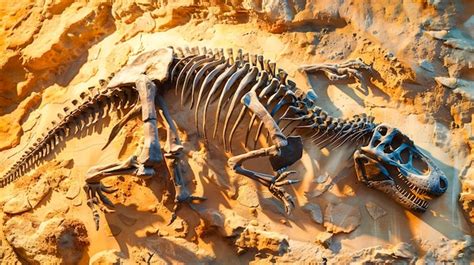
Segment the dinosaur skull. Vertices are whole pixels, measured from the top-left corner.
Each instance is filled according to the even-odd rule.
[[[428,206],[428,200],[433,196],[438,196],[442,194],[446,191],[448,184],[447,178],[439,168],[413,144],[413,141],[396,129],[383,124],[376,127],[368,145],[362,147],[354,153],[354,158],[355,166],[358,179],[369,187],[377,189],[384,192],[408,209],[422,212],[426,210]]]

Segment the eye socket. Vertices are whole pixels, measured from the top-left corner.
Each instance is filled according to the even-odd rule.
[[[357,158],[357,159],[359,163],[368,164],[369,162],[369,160],[365,157],[359,157],[361,158]]]
[[[406,142],[402,134],[398,133],[393,137],[393,138],[390,144],[390,145],[392,148],[392,150],[396,150],[402,143]]]
[[[381,125],[378,129],[378,131],[381,135],[385,136],[387,133],[388,129],[386,127],[382,126]]]

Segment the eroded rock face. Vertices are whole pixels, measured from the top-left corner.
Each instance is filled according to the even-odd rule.
[[[30,189],[25,194],[24,192],[20,193],[15,197],[6,202],[3,209],[4,212],[10,214],[17,214],[25,212],[30,210],[36,207],[43,198],[49,193],[51,188],[47,179],[45,178],[40,178],[38,182]]]
[[[272,232],[264,231],[253,226],[247,226],[244,231],[240,233],[239,238],[235,241],[235,245],[243,249],[249,249],[253,248],[260,252],[264,252],[268,251],[273,252],[280,254],[283,254],[288,251],[289,244],[288,243],[288,237],[277,233]]]
[[[364,264],[369,263],[374,263],[378,264],[385,263],[407,263],[414,262],[416,258],[416,254],[413,249],[412,245],[405,243],[401,243],[394,246],[377,246],[361,250],[354,253],[346,254],[335,258],[334,262],[339,263],[360,263]]]
[[[84,252],[89,243],[87,231],[84,225],[81,221],[73,219],[55,218],[36,224],[33,223],[24,217],[13,217],[4,224],[3,229],[6,238],[17,254],[27,261],[32,264],[59,263],[75,264],[81,259]]]

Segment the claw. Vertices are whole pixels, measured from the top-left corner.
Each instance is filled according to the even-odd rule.
[[[101,202],[106,205],[110,207],[114,207],[113,203],[101,192],[97,192],[97,194],[99,197]]]
[[[112,189],[103,185],[99,182],[100,183],[88,183],[83,187],[87,195],[88,201],[87,199],[87,204],[92,211],[93,217],[97,231],[99,228],[100,216],[96,206],[103,212],[108,213],[114,212],[114,210],[109,209],[99,204],[99,199],[104,204],[112,208],[114,207],[113,203],[101,192],[104,192],[109,194],[117,190]]]
[[[274,183],[279,182],[285,179],[292,174],[296,174],[298,172],[294,171],[286,171],[282,173],[275,178]]]
[[[286,185],[290,185],[295,184],[301,182],[301,180],[293,179],[289,180],[279,181],[275,183],[275,186],[280,187]]]

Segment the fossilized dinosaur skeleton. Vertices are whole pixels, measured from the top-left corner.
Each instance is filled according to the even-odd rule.
[[[186,189],[179,166],[183,147],[179,138],[177,129],[162,95],[173,89],[181,100],[182,105],[188,104],[194,112],[196,131],[207,142],[212,130],[212,138],[222,138],[224,151],[233,153],[233,138],[239,128],[245,130],[244,146],[248,152],[230,157],[227,164],[237,173],[257,181],[268,188],[272,194],[283,202],[288,213],[294,206],[293,197],[282,187],[299,181],[286,179],[293,172],[286,169],[301,158],[303,149],[302,136],[320,147],[337,148],[347,143],[355,145],[354,162],[359,181],[388,194],[398,202],[411,210],[424,211],[428,206],[428,196],[441,194],[447,189],[447,179],[428,157],[421,153],[407,136],[385,124],[375,124],[373,118],[362,114],[349,119],[333,118],[316,105],[317,97],[312,91],[305,92],[297,88],[295,83],[287,79],[287,74],[262,56],[243,54],[240,49],[234,57],[232,49],[227,50],[227,55],[221,50],[165,48],[141,54],[135,60],[113,76],[111,80],[91,95],[81,94],[82,103],[73,99],[74,110],[64,109],[65,115],[59,114],[59,122],[53,123],[47,134],[39,138],[11,168],[0,182],[1,188],[20,177],[40,162],[62,141],[84,128],[95,123],[113,110],[128,111],[113,129],[106,145],[110,143],[127,121],[140,114],[143,122],[144,140],[137,153],[125,161],[91,168],[87,174],[85,187],[97,226],[99,222],[99,215],[95,205],[100,205],[99,200],[108,205],[113,205],[103,193],[110,193],[114,190],[101,184],[102,179],[109,176],[127,174],[145,177],[153,176],[157,167],[164,160],[169,169],[176,191],[174,213],[181,202],[205,199],[192,194]],[[331,81],[348,78],[363,79],[363,72],[372,68],[359,60],[353,60],[343,64],[324,64],[301,67],[302,71],[309,73],[321,70]],[[268,157],[274,173],[270,174],[254,171],[244,167],[242,163],[258,157]],[[157,128],[157,109],[166,127],[167,133],[165,147],[160,146]],[[264,130],[266,134],[268,145],[256,148]],[[209,129],[209,120],[214,120],[214,127]],[[214,113],[209,112],[212,104]]]

